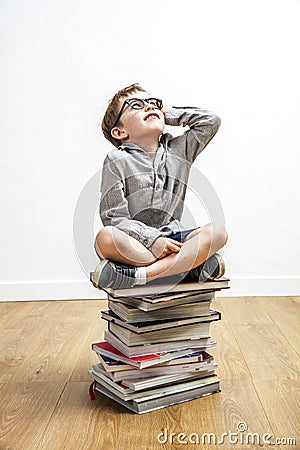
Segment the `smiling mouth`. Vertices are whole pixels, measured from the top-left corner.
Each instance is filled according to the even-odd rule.
[[[144,119],[144,121],[146,121],[150,119],[150,120],[154,119],[158,119],[160,118],[158,114],[154,113],[151,113],[147,115]]]

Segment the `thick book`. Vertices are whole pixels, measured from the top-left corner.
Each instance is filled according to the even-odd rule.
[[[180,367],[187,364],[200,362],[207,361],[208,357],[212,358],[212,356],[207,353],[203,351],[198,351],[188,354],[169,360],[148,367],[155,368],[153,367],[162,368],[177,365]],[[104,367],[107,372],[111,372],[115,373],[119,371],[140,370],[139,368],[119,360],[117,360],[102,354],[96,353],[100,362]],[[142,370],[146,370],[144,367]]]
[[[131,288],[115,290],[110,288],[106,288],[104,289],[98,286],[92,281],[94,286],[105,291],[110,295],[115,298],[122,297],[138,297],[145,296],[153,294],[162,294],[168,292],[186,292],[191,291],[212,290],[228,288],[229,286],[229,279],[224,277],[223,277],[216,280],[203,282],[183,282],[176,284],[159,284],[161,283],[154,284],[138,285]],[[93,280],[93,273],[91,273],[91,280]]]
[[[197,324],[195,323],[210,322],[220,320],[221,316],[220,312],[214,311],[210,311],[208,315],[197,317],[192,317],[186,316],[187,318],[160,321],[149,322],[129,323],[121,319],[111,310],[101,311],[101,318],[110,322],[122,326],[127,329],[137,334],[142,333],[170,328],[179,327],[184,325]]]
[[[202,338],[210,338],[210,326],[211,322],[201,322],[189,324],[188,325],[176,326],[172,328],[161,329],[142,333],[137,333],[115,323],[108,322],[108,329],[125,344],[130,347],[140,345],[151,344],[168,343],[178,341],[191,339],[192,340]]]
[[[127,379],[121,382],[129,388],[135,391],[140,391],[176,382],[183,381],[187,381],[195,379],[199,379],[198,376],[200,373],[204,378],[214,374],[214,369],[210,370],[204,370],[197,372],[183,372],[174,374],[158,375],[151,377],[140,379]]]
[[[121,350],[117,348],[108,342],[100,342],[92,344],[92,349],[98,354],[103,355],[122,362],[140,369],[151,366],[174,359],[185,355],[189,355],[194,353],[193,349],[186,348],[168,352],[165,351],[152,353],[154,352],[143,353],[145,355],[133,355],[132,357],[124,354]]]
[[[178,351],[187,349],[192,350],[191,352],[196,349],[200,351],[203,350],[208,351],[216,347],[216,342],[208,338],[190,339],[186,339],[179,341],[158,343],[154,344],[149,344],[134,346],[129,347],[125,344],[116,336],[110,331],[105,331],[104,336],[105,340],[110,343],[110,344],[128,357],[147,355],[155,353],[170,352]]]
[[[216,370],[218,367],[211,356],[212,359],[209,361],[198,362],[179,364],[177,365],[155,366],[148,368],[141,369],[133,368],[132,367],[121,371],[114,371],[116,372],[107,371],[105,367],[102,363],[95,364],[92,368],[96,372],[102,373],[114,381],[121,381],[135,379],[143,379],[151,377],[161,376],[166,375],[172,375],[178,373],[195,372],[193,373],[199,372]]]
[[[215,374],[205,377],[198,375],[198,378],[194,378],[191,380],[182,380],[157,387],[154,387],[139,391],[135,391],[129,388],[120,382],[114,382],[108,378],[102,375],[96,374],[93,370],[89,370],[91,377],[104,387],[112,392],[117,396],[126,401],[135,399],[137,401],[143,401],[148,398],[156,398],[164,396],[171,393],[180,392],[205,385],[210,384],[219,380]]]
[[[123,400],[107,389],[102,385],[94,380],[90,388],[90,393],[95,391],[102,394],[125,407],[134,413],[141,414],[184,402],[194,400],[202,397],[220,392],[220,388],[219,381],[216,381],[210,384],[194,388],[187,391],[178,392],[166,395],[158,398],[145,400],[141,402],[138,402],[134,400],[126,401]]]
[[[94,377],[101,382],[101,380],[113,387],[122,394],[127,395],[131,394],[134,392],[143,391],[143,395],[148,389],[157,388],[161,388],[177,383],[186,381],[199,380],[199,378],[206,378],[214,374],[213,370],[209,371],[193,372],[184,372],[172,374],[162,375],[140,379],[130,379],[118,381],[115,381],[108,377],[105,371],[101,371],[98,366],[93,366],[89,373]]]
[[[169,307],[149,309],[146,307],[142,309],[122,302],[111,301],[109,299],[108,306],[111,310],[125,321],[130,323],[173,319],[185,317],[196,317],[209,315],[211,304],[211,300],[175,306],[170,305]]]
[[[186,307],[190,304],[199,304],[199,308],[204,307],[204,303],[208,306],[214,298],[214,291],[204,292],[197,292],[190,295],[187,293],[183,293],[168,295],[159,295],[136,297],[121,297],[115,298],[108,294],[108,300],[112,303],[120,304],[121,303],[130,307],[138,308],[142,311],[149,312],[160,310],[164,310],[177,306],[182,308]],[[161,311],[162,313],[166,311]]]

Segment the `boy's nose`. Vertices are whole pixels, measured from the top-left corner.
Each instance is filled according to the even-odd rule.
[[[153,109],[155,109],[155,106],[146,102],[145,101],[144,110],[147,111]]]

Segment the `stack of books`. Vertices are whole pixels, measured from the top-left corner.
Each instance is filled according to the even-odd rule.
[[[94,365],[89,372],[93,380],[90,390],[91,398],[95,398],[95,390],[99,392],[139,414],[212,394],[220,391],[219,380],[215,372],[217,365],[209,351],[217,346],[210,336],[210,325],[221,318],[220,313],[211,309],[211,303],[215,296],[215,292],[228,287],[228,279],[222,278],[217,280],[200,283],[183,282],[175,285],[149,285],[120,290],[107,289],[108,299],[108,310],[102,311],[100,316],[109,323],[104,335],[104,342],[92,343],[92,350],[99,356],[99,363]]]

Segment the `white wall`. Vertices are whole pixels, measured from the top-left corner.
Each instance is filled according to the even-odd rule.
[[[0,4],[1,91],[0,118],[1,165],[0,170],[1,201],[0,266],[0,299],[97,297],[101,294],[88,285],[87,277],[77,259],[73,243],[73,215],[81,190],[101,167],[103,159],[112,146],[102,138],[98,124],[109,100],[118,89],[134,82],[140,82],[148,91],[163,98],[170,105],[195,105],[213,110],[222,117],[222,128],[195,164],[213,185],[223,205],[230,238],[225,253],[233,288],[231,294],[299,294],[299,129],[299,2],[258,0],[245,2],[234,0],[209,2],[201,0],[128,1],[66,0],[3,0]]]

